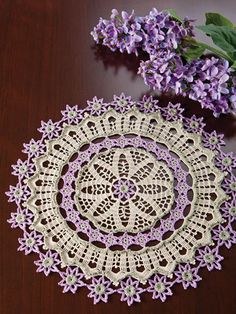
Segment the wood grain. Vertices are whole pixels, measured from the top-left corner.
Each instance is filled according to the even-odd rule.
[[[8,203],[4,194],[10,184],[16,184],[11,174],[11,165],[19,158],[25,158],[21,152],[23,142],[28,142],[32,137],[36,138],[40,135],[36,130],[41,120],[58,119],[65,103],[78,104],[83,108],[87,100],[96,95],[109,101],[113,94],[118,94],[123,91],[137,99],[144,93],[148,91],[141,78],[136,75],[138,64],[136,57],[110,53],[107,49],[94,47],[90,32],[100,16],[108,17],[112,8],[130,10],[134,8],[137,13],[142,15],[155,6],[159,8],[173,7],[183,16],[187,15],[203,21],[203,12],[211,10],[221,12],[236,22],[235,17],[236,4],[234,0],[222,1],[199,0],[161,1],[149,1],[89,0],[85,1],[73,0],[1,0],[0,5],[0,144],[1,149],[0,160],[1,225],[0,232],[0,314],[36,314],[41,313],[52,314],[67,313],[74,314],[135,313],[190,314],[215,313],[236,314],[236,247],[222,251],[225,257],[223,264],[224,271],[202,272],[203,279],[198,288],[185,291],[178,285],[174,290],[174,296],[164,303],[152,300],[150,296],[145,296],[143,302],[130,308],[119,300],[119,296],[113,296],[108,304],[93,305],[92,300],[87,298],[87,290],[83,289],[75,295],[61,293],[61,288],[57,284],[59,278],[55,274],[47,278],[42,274],[36,274],[34,265],[35,255],[26,256],[16,251],[18,244],[17,239],[22,232],[16,230],[12,231],[6,221],[15,206]],[[214,119],[211,113],[205,110],[201,110],[198,104],[185,100],[187,115],[197,112],[198,116],[204,116],[209,131],[215,129],[225,134],[227,143],[226,150],[236,150],[236,119],[230,116]]]

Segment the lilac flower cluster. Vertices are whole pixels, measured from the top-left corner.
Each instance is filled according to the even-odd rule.
[[[228,61],[212,57],[211,58],[195,60],[190,63],[184,64],[182,58],[178,55],[172,52],[165,53],[159,53],[155,56],[151,56],[150,60],[141,62],[139,72],[143,78],[145,83],[154,89],[160,90],[164,92],[173,92],[184,96],[188,96],[191,99],[199,101],[203,107],[207,108],[213,111],[214,115],[217,116],[221,113],[236,112],[236,98],[235,94],[236,88],[236,80],[230,75],[232,70],[230,69]]]
[[[156,55],[157,51],[167,50],[166,51],[176,50],[181,43],[184,37],[189,36],[193,36],[192,27],[189,20],[185,19],[183,24],[173,19],[167,11],[158,12],[154,7],[147,16],[141,17],[135,16],[134,11],[130,14],[124,11],[120,13],[114,8],[109,21],[101,18],[98,24],[91,33],[96,43],[101,43],[114,51],[118,49],[121,52],[134,53],[138,56],[138,49],[141,49],[145,51],[150,55]]]
[[[212,110],[216,117],[220,114],[229,112],[236,113],[236,78],[231,74],[232,70],[226,60],[213,57],[186,62],[182,57],[188,46],[188,39],[194,37],[193,31],[193,27],[190,20],[185,19],[182,23],[174,18],[166,11],[159,11],[152,9],[148,15],[143,17],[136,17],[133,11],[130,15],[126,12],[119,13],[115,8],[112,12],[110,20],[106,20],[101,18],[98,24],[91,33],[95,41],[108,47],[113,51],[118,49],[120,52],[135,53],[137,56],[140,49],[150,54],[148,61],[141,61],[138,73],[143,77],[145,84],[162,92],[173,92],[180,95],[187,96],[191,99],[199,101],[202,107]]]

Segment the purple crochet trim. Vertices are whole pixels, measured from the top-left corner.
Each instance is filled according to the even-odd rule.
[[[8,221],[12,228],[21,228],[24,234],[19,240],[20,245],[18,250],[23,251],[26,255],[33,252],[38,254],[38,258],[35,262],[38,272],[43,272],[47,276],[52,273],[58,273],[61,278],[59,285],[63,287],[63,292],[69,292],[76,293],[80,287],[85,286],[90,290],[88,296],[93,299],[95,304],[100,301],[107,302],[110,295],[114,293],[120,294],[121,300],[127,302],[129,306],[135,302],[140,302],[142,294],[146,291],[150,293],[153,299],[160,299],[163,303],[172,293],[172,286],[177,283],[181,283],[185,289],[196,286],[201,279],[199,272],[203,266],[210,271],[214,269],[220,270],[223,258],[220,254],[220,248],[224,246],[229,249],[236,241],[236,233],[232,225],[236,219],[236,177],[231,173],[236,166],[236,159],[232,153],[221,153],[221,146],[224,145],[223,135],[219,135],[215,132],[207,133],[204,129],[203,121],[194,116],[190,118],[182,117],[182,110],[179,104],[175,105],[169,103],[166,107],[158,109],[166,120],[173,121],[182,118],[184,126],[188,131],[202,134],[202,141],[204,146],[214,150],[217,154],[215,161],[217,167],[226,172],[226,176],[222,183],[222,187],[229,197],[221,206],[220,210],[225,220],[222,224],[215,227],[212,232],[213,238],[212,245],[199,248],[196,252],[196,264],[182,263],[177,266],[173,274],[173,278],[157,274],[150,277],[145,285],[137,280],[130,277],[121,280],[118,287],[114,286],[107,278],[100,276],[89,279],[85,278],[79,267],[61,267],[60,257],[57,252],[50,250],[45,251],[43,244],[43,236],[39,233],[29,230],[35,216],[25,208],[25,202],[31,195],[29,188],[24,181],[33,175],[35,169],[33,158],[42,155],[46,150],[46,143],[48,139],[55,139],[60,135],[62,127],[65,122],[71,125],[77,125],[87,114],[100,115],[111,107],[120,112],[126,112],[135,104],[139,110],[149,113],[155,111],[158,107],[157,101],[146,97],[141,101],[136,103],[122,93],[120,96],[114,96],[114,101],[109,104],[105,104],[102,99],[95,98],[88,102],[88,107],[82,111],[76,106],[72,107],[68,106],[62,113],[62,119],[57,122],[42,122],[40,130],[43,137],[39,140],[31,140],[28,144],[24,144],[23,152],[28,155],[25,161],[20,160],[14,165],[12,174],[16,176],[18,180],[17,184],[10,187],[7,193],[9,201],[16,203],[16,211],[12,213]],[[162,222],[175,222],[183,217],[183,210],[189,202],[185,192],[190,188],[186,181],[187,172],[182,169],[177,157],[169,155],[167,151],[151,140],[143,139],[138,136],[131,138],[121,136],[116,139],[108,139],[96,144],[91,144],[89,149],[83,154],[79,154],[78,159],[69,163],[69,168],[63,179],[69,190],[75,178],[74,173],[79,165],[79,159],[81,159],[80,166],[91,158],[92,154],[96,154],[103,148],[109,149],[113,147],[141,147],[155,154],[156,158],[165,161],[177,179],[175,189],[177,193],[176,204],[171,210],[169,219]],[[92,240],[92,232],[98,232],[84,220],[86,227],[86,233]],[[119,197],[132,197],[132,184],[125,182],[129,188],[129,192],[121,194],[117,192]],[[64,207],[68,210],[67,220],[75,223],[70,205]],[[171,224],[166,224],[166,228],[157,227],[157,231],[171,230]],[[137,244],[140,233],[133,237],[133,243]],[[104,233],[103,243],[110,245]],[[63,194],[65,199],[68,194],[64,189]],[[175,212],[179,213],[181,217],[174,217]],[[117,188],[125,183],[118,183]],[[77,211],[76,219],[80,219]],[[72,217],[69,218],[69,211]],[[89,232],[87,226],[91,228]]]

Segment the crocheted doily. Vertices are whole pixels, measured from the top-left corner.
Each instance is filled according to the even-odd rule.
[[[81,286],[87,286],[90,291],[89,296],[94,299],[94,303],[107,300],[109,295],[115,292],[121,293],[121,301],[127,301],[129,305],[135,301],[139,302],[141,294],[145,291],[151,292],[153,298],[160,298],[163,302],[171,293],[171,288],[174,283],[181,282],[185,288],[195,285],[201,278],[198,274],[199,269],[203,267],[221,269],[220,262],[223,258],[219,254],[219,248],[223,245],[229,248],[236,240],[236,234],[231,224],[236,218],[236,180],[231,169],[236,168],[236,160],[232,153],[223,153],[220,148],[224,143],[221,135],[205,132],[202,120],[195,117],[183,118],[180,104],[158,107],[158,101],[145,97],[141,102],[135,102],[123,94],[114,97],[114,101],[108,104],[95,97],[84,110],[67,106],[59,122],[42,122],[40,130],[42,137],[39,141],[31,140],[29,144],[24,144],[24,152],[29,155],[25,161],[19,160],[13,167],[13,173],[19,180],[16,186],[10,186],[9,199],[17,204],[17,211],[11,214],[9,221],[13,227],[20,227],[24,232],[19,249],[27,254],[34,252],[39,253],[39,259],[34,263],[38,266],[37,271],[42,271],[47,275],[52,272],[58,272],[61,277],[60,284],[65,292],[70,291],[74,293]]]

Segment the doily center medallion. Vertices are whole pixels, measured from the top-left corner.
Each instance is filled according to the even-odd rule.
[[[77,181],[76,196],[79,211],[92,222],[97,227],[106,232],[140,232],[151,228],[159,218],[170,211],[174,200],[173,185],[174,179],[170,169],[163,162],[157,161],[153,155],[141,149],[127,148],[124,149],[116,148],[100,154],[94,157],[92,161],[82,169]],[[140,201],[141,199],[147,202],[145,207]]]

